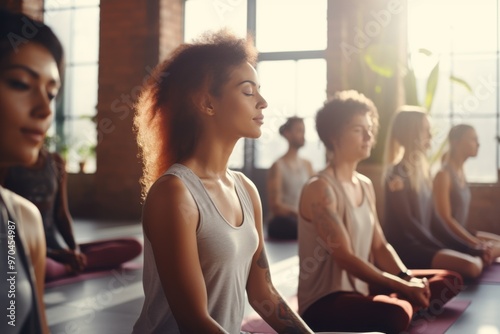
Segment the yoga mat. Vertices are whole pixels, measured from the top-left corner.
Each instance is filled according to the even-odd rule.
[[[125,262],[121,266],[114,269],[109,269],[96,271],[86,272],[73,276],[68,276],[45,283],[45,288],[49,288],[56,287],[63,285],[75,283],[80,282],[86,280],[93,279],[110,275],[112,276],[113,270],[137,270],[142,268],[142,264],[135,262]]]
[[[469,305],[471,302],[467,300],[456,300],[454,299],[449,302],[440,310],[435,312],[433,315],[431,311],[426,316],[422,316],[413,320],[407,332],[401,334],[426,334],[430,333],[437,334],[442,334],[453,324]],[[253,314],[244,319],[241,330],[257,334],[273,334],[277,333],[257,314]],[[297,297],[294,296],[287,299],[289,304],[292,309],[297,310]],[[333,333],[342,333],[340,332],[330,332]]]
[[[269,326],[258,314],[252,314],[243,320],[241,330],[249,332],[255,334],[276,334],[276,331]],[[287,298],[288,305],[293,309],[291,310],[298,311],[298,304],[297,295]]]
[[[412,321],[407,332],[405,333],[414,334],[429,334],[427,333],[440,334],[445,333],[451,326],[461,315],[469,305],[472,302],[468,300],[460,300],[452,299],[440,310],[433,313],[430,309],[426,315],[419,316]]]
[[[249,332],[253,334],[276,334],[276,331],[269,326],[258,314],[254,314],[244,319],[241,330]],[[298,304],[297,295],[287,298],[288,305],[295,311],[299,310],[298,309]],[[344,332],[317,332],[317,334],[353,334],[352,332],[348,333]],[[364,332],[359,334],[384,334],[377,332]]]
[[[482,275],[477,278],[476,282],[479,284],[500,284],[500,263],[497,262],[484,269]]]

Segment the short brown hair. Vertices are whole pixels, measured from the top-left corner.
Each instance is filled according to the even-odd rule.
[[[371,118],[373,125],[373,134],[376,138],[379,123],[377,109],[373,102],[364,95],[354,90],[347,90],[335,93],[333,98],[326,102],[322,108],[316,113],[316,127],[319,137],[329,151],[333,151],[332,138],[337,138],[341,134],[343,129],[347,125],[354,115],[367,113]]]

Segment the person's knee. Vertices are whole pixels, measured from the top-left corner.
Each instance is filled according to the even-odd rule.
[[[413,312],[412,313],[413,308],[410,303],[405,301],[406,302],[396,305],[391,305],[385,314],[386,314],[386,319],[384,319],[385,325],[384,332],[389,333],[400,333],[404,331],[408,328],[411,321],[412,316]]]
[[[467,261],[463,268],[463,277],[474,279],[480,276],[482,272],[483,266],[481,259],[477,257],[475,257],[475,258],[469,261]]]

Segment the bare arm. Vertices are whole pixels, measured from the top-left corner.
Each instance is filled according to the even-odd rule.
[[[239,174],[242,179],[251,198],[253,203],[256,228],[259,236],[259,245],[253,257],[246,288],[250,304],[262,317],[269,325],[279,333],[313,333],[312,331],[294,311],[293,311],[275,288],[271,280],[271,276],[263,241],[262,224],[262,212],[260,200],[257,190],[251,181],[241,174]]]
[[[38,306],[40,313],[40,318],[42,329],[42,333],[49,333],[49,330],[45,313],[44,296],[46,253],[46,247],[42,219],[38,210],[32,203],[22,199],[20,199],[19,220],[16,224],[20,224],[18,231],[22,233],[20,235],[27,249],[33,270],[35,275],[33,283],[36,291]]]
[[[164,176],[154,184],[150,190],[144,205],[143,216],[143,223],[145,235],[151,243],[158,272],[164,292],[181,333],[227,333],[209,314],[207,307],[207,293],[198,255],[196,232],[199,219],[199,213],[193,198],[180,179],[174,176]]]
[[[452,213],[450,199],[451,184],[450,175],[445,171],[441,170],[436,175],[433,182],[433,197],[435,208],[437,213],[454,234],[472,246],[481,246],[481,241],[472,235],[459,223],[453,218]]]
[[[306,185],[302,198],[304,199],[301,205],[301,211],[305,218],[309,220],[316,228],[318,234],[329,247],[331,251],[331,255],[338,264],[348,272],[361,280],[374,285],[386,287],[394,291],[398,291],[409,297],[412,302],[424,307],[428,307],[428,298],[425,297],[426,289],[424,285],[419,282],[407,282],[394,275],[400,268],[395,258],[384,262],[387,271],[382,271],[369,262],[359,258],[352,252],[352,248],[349,236],[344,224],[337,211],[337,200],[332,188],[323,180],[317,179]],[[375,233],[377,236],[377,247],[380,251],[383,240],[379,238],[382,236],[376,229]],[[386,252],[390,252],[388,247],[382,253]]]
[[[269,206],[274,216],[297,216],[297,209],[290,206],[282,202],[282,178],[283,176],[278,165],[278,162],[275,162],[271,167],[269,171],[267,182],[268,195],[269,201]]]
[[[56,153],[52,153],[52,156],[55,161],[56,166],[58,175],[57,184],[57,188],[58,190],[56,195],[54,213],[55,217],[54,221],[57,228],[66,243],[70,249],[75,250],[77,247],[73,231],[72,222],[72,218],[69,212],[67,196],[67,175],[65,171],[65,163],[61,156]]]
[[[310,161],[309,160],[305,160],[305,164],[306,163],[309,176],[310,177],[312,177],[314,174],[314,169]]]

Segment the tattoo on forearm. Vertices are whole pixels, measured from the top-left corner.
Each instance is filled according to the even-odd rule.
[[[277,318],[286,324],[286,328],[285,328],[283,333],[288,333],[292,334],[299,333],[303,333],[305,329],[303,324],[296,314],[292,311],[284,300],[279,296],[277,307],[277,315],[276,313]]]

